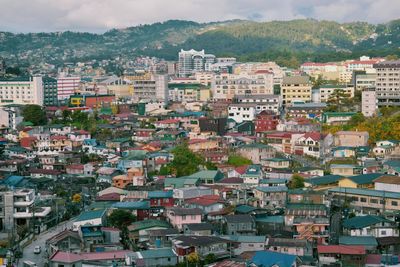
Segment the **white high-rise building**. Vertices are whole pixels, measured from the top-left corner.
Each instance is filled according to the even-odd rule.
[[[34,77],[24,80],[6,80],[0,81],[0,105],[15,104],[23,104],[21,105],[30,104],[43,105],[44,95],[43,88],[43,84],[42,77]]]
[[[193,49],[186,51],[182,49],[179,53],[178,72],[179,77],[187,77],[197,72],[207,71],[211,71],[211,65],[216,62],[216,57],[211,54],[205,54],[205,50],[197,51]]]

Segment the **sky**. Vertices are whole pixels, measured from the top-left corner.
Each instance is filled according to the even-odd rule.
[[[400,0],[0,0],[0,31],[23,32],[43,32],[71,30],[76,31],[103,32],[113,28],[120,28],[165,21],[171,19],[190,20],[200,22],[220,21],[234,19],[245,19],[258,21],[287,20],[302,18],[312,18],[320,20],[332,20],[340,22],[365,21],[374,24],[386,22],[400,17]]]

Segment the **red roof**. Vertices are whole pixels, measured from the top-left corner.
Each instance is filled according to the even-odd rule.
[[[287,132],[275,132],[277,133],[273,133],[267,134],[267,138],[275,137],[276,138],[291,138],[292,134],[293,133]]]
[[[259,74],[271,74],[273,73],[267,70],[258,70],[254,73]]]
[[[315,141],[319,141],[321,138],[321,133],[315,132],[307,132],[309,133],[305,133],[304,136],[306,139],[309,138],[310,138]]]
[[[318,245],[317,247],[318,253],[327,254],[337,254],[356,255],[365,255],[366,251],[364,246],[355,246],[337,245]]]
[[[169,162],[167,160],[162,158],[159,158],[155,160],[155,164],[158,165],[166,164]]]
[[[68,169],[80,170],[84,170],[84,165],[82,164],[72,164],[66,167]]]
[[[173,124],[178,123],[181,121],[178,119],[165,119],[167,120],[163,120],[155,122],[155,124]]]
[[[73,132],[76,134],[85,135],[87,135],[90,133],[88,131],[82,130],[78,130]]]
[[[233,177],[229,178],[225,178],[220,181],[219,182],[219,183],[232,184],[238,184],[243,183],[243,179],[238,177]]]
[[[118,193],[110,193],[106,194],[99,196],[96,197],[96,201],[120,201],[120,194]]]
[[[133,252],[129,250],[120,250],[118,251],[111,251],[101,252],[83,253],[81,254],[84,259],[87,260],[93,260],[91,261],[97,260],[101,261],[102,260],[123,259],[124,259],[126,254]]]
[[[61,174],[61,172],[56,170],[46,169],[30,169],[29,172],[34,174],[42,174],[57,175]]]
[[[202,206],[208,206],[219,203],[223,203],[223,202],[218,195],[206,195],[208,196],[203,196],[186,200],[185,203],[201,205]]]
[[[79,261],[80,261],[83,259],[81,255],[73,253],[66,252],[60,251],[58,251],[50,257],[50,260],[54,262],[73,263]]]
[[[245,173],[247,169],[248,165],[243,165],[245,166],[240,166],[235,168],[235,171],[241,175]]]

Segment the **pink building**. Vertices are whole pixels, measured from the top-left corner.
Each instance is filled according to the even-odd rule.
[[[183,225],[188,224],[192,224],[201,223],[202,221],[202,215],[203,213],[201,209],[197,208],[188,208],[172,207],[167,210],[167,218],[172,225],[178,229],[181,230],[183,229]]]
[[[61,77],[57,78],[57,98],[62,101],[65,100],[69,100],[70,96],[75,94],[79,87],[80,81],[81,83],[81,78],[77,76],[73,77]]]

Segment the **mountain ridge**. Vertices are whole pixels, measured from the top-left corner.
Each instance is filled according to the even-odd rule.
[[[333,21],[309,19],[296,19],[298,20],[259,22],[244,20],[235,20],[205,23],[181,20],[174,20],[119,29],[112,29],[101,34],[97,33],[65,31],[61,32],[39,33],[20,33],[0,32],[0,55],[12,62],[28,62],[33,63],[44,62],[56,64],[60,64],[64,61],[76,61],[88,59],[104,59],[121,56],[153,55],[171,60],[177,58],[177,52],[181,49],[204,49],[209,53],[213,53],[219,56],[229,55],[244,59],[261,57],[261,60],[272,59],[286,51],[288,58],[295,56],[298,60],[317,59],[319,54],[333,55],[334,58],[340,55],[365,53],[374,56],[380,53],[384,56],[388,54],[399,54],[400,38],[400,20],[394,20],[384,24],[375,25],[364,22],[338,23]]]

